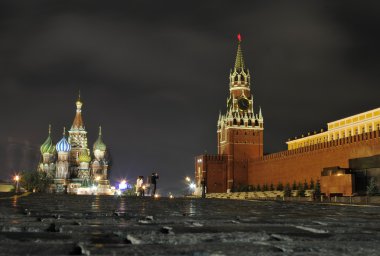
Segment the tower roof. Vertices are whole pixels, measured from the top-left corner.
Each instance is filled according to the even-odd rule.
[[[98,138],[95,142],[93,146],[93,149],[94,151],[97,150],[105,151],[106,150],[106,146],[103,141],[102,139],[102,135],[101,126],[99,126],[99,134]]]
[[[56,148],[57,152],[69,152],[71,151],[71,147],[70,143],[66,140],[65,133],[65,129],[64,127],[63,135],[62,139],[57,143]]]
[[[49,123],[48,135],[47,139],[46,139],[42,145],[41,144],[40,150],[42,154],[46,153],[53,154],[55,149],[55,148],[52,141],[51,136],[51,126]]]
[[[81,108],[83,104],[80,97],[80,92],[79,90],[78,100],[77,98],[76,105],[77,109],[76,110],[76,114],[72,125],[72,129],[84,129],[84,125],[81,113]]]
[[[89,163],[91,160],[91,158],[87,150],[82,150],[80,153],[78,158],[79,162],[84,162]]]
[[[245,67],[243,56],[242,50],[241,47],[241,40],[242,42],[241,36],[239,33],[237,37],[238,39],[238,46],[236,58],[235,63],[235,69],[238,70],[244,69]]]

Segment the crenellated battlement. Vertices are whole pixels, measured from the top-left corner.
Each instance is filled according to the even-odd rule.
[[[227,155],[215,154],[212,155],[206,154],[204,156],[203,154],[203,159],[209,161],[225,161],[229,158],[228,157]]]

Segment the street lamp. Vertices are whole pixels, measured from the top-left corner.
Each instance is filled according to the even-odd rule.
[[[196,184],[192,182],[189,186],[191,190],[194,190],[196,188]]]
[[[14,179],[16,182],[16,193],[20,192],[19,191],[19,184],[20,176],[19,175],[15,175]]]
[[[194,191],[196,186],[194,182],[193,183],[191,179],[188,175],[185,179],[188,186],[188,190],[187,190],[190,196],[191,193],[192,195]]]

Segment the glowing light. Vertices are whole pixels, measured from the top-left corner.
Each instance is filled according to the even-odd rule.
[[[100,176],[96,176],[96,181],[99,181],[101,177]]]
[[[195,183],[192,183],[189,185],[190,189],[195,189],[196,187]]]
[[[20,179],[20,176],[18,175],[17,174],[14,178],[14,179],[17,183]]]
[[[169,198],[172,199],[175,197],[172,195],[170,195]]]
[[[142,188],[144,191],[146,187],[145,186],[144,184],[142,187]]]
[[[159,196],[160,195],[156,194],[155,193],[154,198],[159,198]]]
[[[188,177],[185,178],[187,182],[190,182],[191,181],[190,177],[186,176]]]
[[[127,189],[128,188],[128,184],[127,184],[126,180],[122,180],[119,185],[119,189],[122,190]]]
[[[121,195],[122,192],[119,190],[116,191],[117,195]]]
[[[92,188],[92,190],[96,190],[97,188],[97,186],[93,185]]]
[[[237,36],[239,42],[243,41],[242,40],[242,38],[240,32]]]

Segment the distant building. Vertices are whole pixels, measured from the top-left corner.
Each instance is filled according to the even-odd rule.
[[[208,192],[228,192],[242,189],[250,185],[255,186],[261,186],[272,184],[301,183],[320,180],[323,194],[337,194],[350,195],[356,192],[362,193],[363,184],[357,189],[355,185],[356,176],[361,171],[351,172],[349,164],[350,159],[369,157],[380,154],[380,108],[369,111],[335,121],[327,124],[327,131],[313,132],[287,142],[288,150],[271,154],[263,155],[263,146],[264,118],[260,107],[258,113],[254,111],[253,102],[254,98],[250,90],[251,80],[251,74],[245,65],[239,36],[238,46],[235,64],[229,75],[229,95],[227,99],[227,110],[225,114],[219,114],[217,125],[217,146],[218,154],[214,155],[205,154],[195,157],[195,177],[198,188],[205,184]],[[335,166],[335,171],[326,171],[330,166]],[[378,174],[373,171],[368,173]]]
[[[113,194],[110,188],[110,183],[108,177],[108,167],[107,148],[102,139],[102,134],[101,127],[99,127],[99,135],[93,146],[93,155],[88,147],[87,134],[82,117],[82,103],[80,96],[76,102],[76,114],[67,139],[64,130],[62,139],[54,146],[51,137],[51,128],[49,124],[49,132],[47,138],[40,148],[42,157],[37,170],[45,173],[53,179],[54,183],[51,187],[53,192],[60,193],[66,192],[72,194]]]

